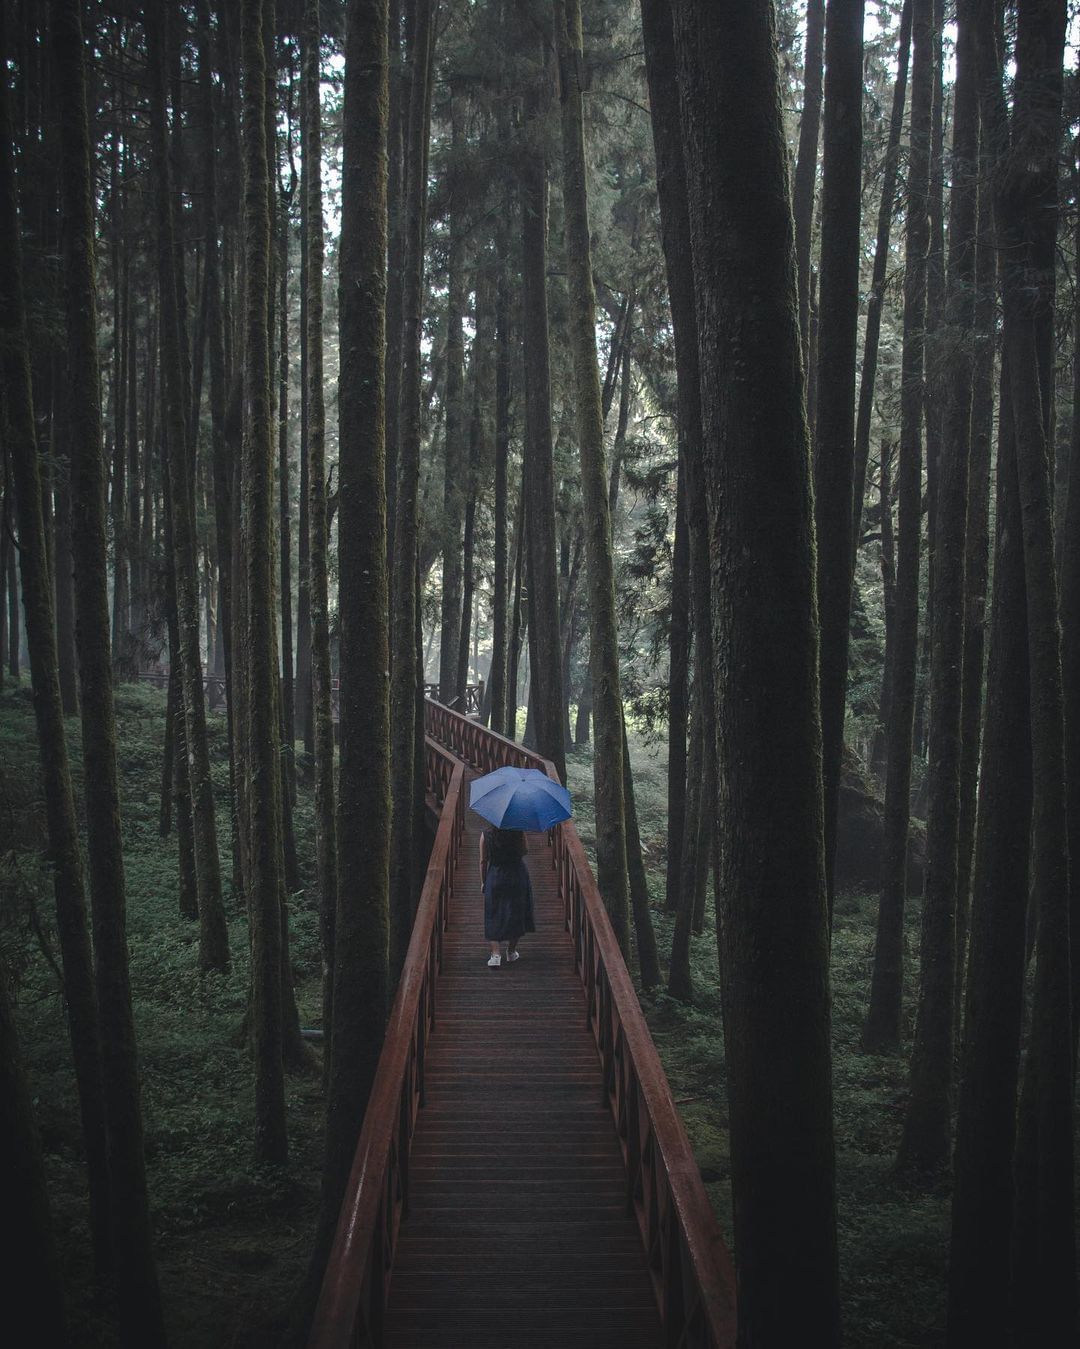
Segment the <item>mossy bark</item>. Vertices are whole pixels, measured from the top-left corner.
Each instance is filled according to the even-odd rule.
[[[381,1051],[388,999],[390,823],[390,716],[388,583],[386,564],[385,415],[387,181],[385,155],[388,117],[387,0],[350,0],[346,13],[342,224],[339,291],[341,424],[339,549],[341,588],[341,756],[338,828],[338,872],[332,1041],[321,1229],[331,1234]]]
[[[86,793],[87,854],[91,894],[95,977],[102,1048],[102,1071],[107,1125],[115,1284],[122,1345],[163,1345],[167,1338],[153,1250],[144,1158],[140,1086],[130,984],[109,615],[105,509],[106,481],[97,340],[94,199],[80,0],[52,0],[51,35],[59,102],[68,382],[72,407],[79,409],[70,424],[73,553],[84,776],[93,789]]]
[[[804,1342],[833,1347],[840,1341],[829,1003],[829,942],[824,863],[816,589],[811,474],[799,332],[793,230],[783,128],[773,5],[678,0],[673,9],[697,312],[706,487],[711,545],[712,638],[716,728],[719,951],[723,985],[726,1059],[731,1085],[730,1129],[741,1340],[768,1349]]]
[[[303,58],[303,158],[305,163],[303,206],[308,243],[306,338],[307,347],[311,633],[312,643],[311,661],[315,740],[315,803],[316,853],[324,969],[324,1032],[331,1032],[334,915],[337,896],[337,855],[334,782],[334,737],[332,713],[328,581],[328,552],[329,534],[326,495],[324,378],[323,355],[323,276],[324,254],[321,173],[320,37],[321,29],[319,0],[307,0],[304,13]],[[352,673],[342,662],[346,678]]]
[[[413,885],[418,807],[415,792],[416,702],[421,676],[416,650],[419,481],[421,426],[421,344],[426,206],[426,169],[431,97],[430,56],[435,38],[433,0],[417,0],[412,48],[408,54],[411,87],[406,156],[405,254],[402,293],[403,326],[400,421],[392,586],[391,745],[393,819],[391,840],[391,979],[400,972],[412,927],[415,900]],[[364,29],[374,21],[374,12],[366,9],[358,20]]]
[[[820,313],[817,338],[817,417],[814,438],[815,503],[818,556],[817,584],[821,632],[821,687],[826,876],[831,921],[848,669],[848,648],[854,551],[852,543],[855,415],[854,396],[858,323],[862,168],[863,0],[830,0],[827,7],[820,271]]]
[[[978,117],[970,4],[960,4],[953,125],[951,214],[945,325],[951,364],[942,382],[945,403],[939,464],[932,616],[928,784],[927,863],[922,919],[919,1005],[910,1072],[910,1090],[900,1154],[901,1167],[914,1173],[937,1173],[948,1164],[950,1149],[956,962],[956,923],[959,836],[967,498],[973,368],[975,189]]]
[[[271,236],[267,189],[269,167],[266,128],[266,65],[263,0],[245,0],[242,13],[243,145],[245,168],[245,325],[243,492],[245,536],[247,707],[249,876],[255,1054],[255,1149],[257,1160],[283,1165],[288,1153],[284,1093],[282,967],[282,855],[279,754],[280,732],[275,688],[277,679],[272,561],[273,493],[273,454],[268,321]]]
[[[913,0],[911,152],[908,179],[899,463],[897,477],[899,512],[896,540],[896,589],[890,660],[889,718],[886,727],[886,775],[884,860],[869,1008],[863,1032],[863,1046],[872,1053],[899,1048],[903,969],[903,923],[907,886],[907,847],[918,634],[918,591],[922,505],[922,457],[924,330],[926,313],[926,257],[929,246],[927,199],[933,87],[932,0]]]
[[[561,780],[565,780],[562,683],[551,403],[551,382],[547,293],[548,204],[548,168],[544,139],[543,118],[550,94],[550,79],[545,46],[542,66],[525,98],[526,138],[520,166],[522,229],[522,286],[525,413],[524,487],[526,503],[526,577],[530,676],[529,707],[537,750],[554,763]]]

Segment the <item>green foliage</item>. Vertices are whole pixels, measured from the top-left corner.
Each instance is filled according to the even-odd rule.
[[[949,1203],[947,1194],[911,1191],[894,1179],[892,1168],[901,1129],[918,973],[919,904],[910,904],[906,922],[905,1055],[870,1057],[859,1050],[859,1036],[868,998],[877,899],[844,895],[838,900],[832,947],[833,1061],[841,1288],[845,1343],[853,1349],[923,1349],[944,1343],[945,1267],[948,1239]],[[727,1091],[713,897],[710,884],[704,935],[690,939],[694,1002],[685,1005],[661,990],[639,996],[720,1225],[730,1243],[732,1231]],[[629,732],[645,864],[662,970],[670,952],[673,918],[663,910],[666,860],[666,754],[633,725]],[[568,775],[577,826],[591,859],[593,855],[591,752],[586,748],[568,757]]]
[[[316,1211],[321,1160],[322,1100],[317,1081],[298,1077],[287,1084],[292,1160],[287,1173],[261,1172],[252,1162],[254,1109],[252,1069],[243,1034],[249,979],[247,922],[240,896],[227,897],[233,967],[227,976],[199,974],[197,928],[178,914],[176,837],[160,838],[158,817],[165,702],[163,690],[123,684],[116,694],[132,989],[141,1076],[151,1214],[173,1346],[262,1345],[273,1341],[272,1324],[303,1273]],[[92,1297],[81,1131],[61,994],[51,886],[42,857],[45,839],[31,707],[26,684],[0,692],[0,808],[5,846],[0,856],[0,941],[12,980],[18,1027],[31,1080],[76,1344],[110,1346],[108,1322]],[[304,890],[290,899],[291,952],[302,1018],[321,1016],[318,922],[314,896]],[[230,856],[226,728],[221,716],[209,716],[209,730],[222,858]],[[312,790],[301,784],[296,814],[298,845],[305,864],[312,857]],[[82,794],[78,718],[66,722],[77,798]]]

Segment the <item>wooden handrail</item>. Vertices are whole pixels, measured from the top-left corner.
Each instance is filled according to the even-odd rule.
[[[597,1043],[603,1069],[604,1097],[613,1113],[627,1169],[627,1203],[638,1219],[668,1346],[690,1349],[732,1349],[736,1341],[735,1272],[662,1066],[575,825],[571,819],[548,832],[564,904],[565,924],[574,942],[576,964],[586,991],[586,1017]],[[505,765],[539,768],[558,782],[554,764],[430,699],[425,704],[427,734],[483,773]]]
[[[409,1156],[418,1108],[424,1104],[424,1069],[427,1041],[435,1023],[437,974],[442,964],[442,935],[446,928],[455,872],[464,831],[464,764],[429,737],[426,743],[427,787],[441,803],[442,809],[407,953],[389,1019],[308,1343],[310,1349],[335,1349],[381,1343],[381,1328],[399,1225],[409,1205]]]

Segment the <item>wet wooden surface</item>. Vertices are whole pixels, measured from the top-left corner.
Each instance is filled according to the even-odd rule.
[[[410,1159],[410,1211],[400,1230],[385,1322],[386,1349],[658,1349],[664,1337],[637,1223],[626,1209],[626,1175],[611,1113],[603,1101],[600,1063],[594,1039],[585,1024],[585,1004],[545,839],[529,836],[529,864],[535,898],[537,931],[521,938],[521,960],[488,968],[479,873],[479,818],[471,811],[445,943],[444,967],[437,986],[437,1018],[426,1069],[426,1105],[420,1112]]]

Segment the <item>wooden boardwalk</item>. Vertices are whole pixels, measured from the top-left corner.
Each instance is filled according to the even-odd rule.
[[[596,1042],[586,1023],[585,1000],[548,846],[542,836],[529,837],[529,864],[535,896],[537,933],[524,935],[518,962],[488,968],[478,863],[480,820],[468,811],[449,928],[445,931],[437,1017],[425,1064],[426,1102],[417,1119],[409,1161],[410,1205],[398,1237],[384,1325],[386,1349],[551,1349],[658,1349],[665,1342],[638,1224],[627,1202],[627,1172],[608,1102]]]

